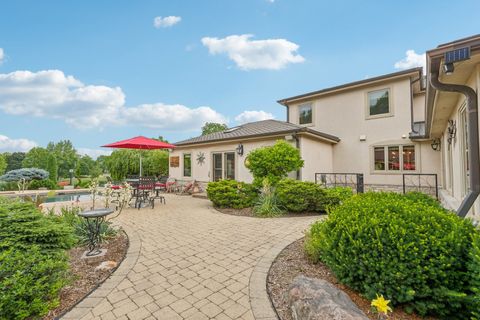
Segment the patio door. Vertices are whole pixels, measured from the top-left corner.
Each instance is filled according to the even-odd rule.
[[[223,152],[221,153],[213,153],[212,158],[213,156],[213,181],[216,181],[228,179],[235,180],[235,152]]]

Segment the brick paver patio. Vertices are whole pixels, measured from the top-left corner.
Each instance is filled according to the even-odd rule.
[[[219,213],[210,207],[210,201],[184,196],[167,195],[167,205],[158,204],[154,210],[146,208],[140,210],[128,209],[117,220],[125,229],[129,235],[131,243],[127,257],[117,271],[101,286],[86,299],[64,316],[63,319],[132,319],[165,319],[255,319],[252,311],[249,281],[256,264],[265,264],[268,253],[270,249],[301,237],[308,226],[318,218],[312,217],[293,217],[266,219],[233,216]],[[264,285],[260,284],[258,290],[264,290]],[[256,300],[262,304],[269,304],[261,300]],[[257,287],[255,280],[251,286]],[[267,270],[268,262],[263,269]]]

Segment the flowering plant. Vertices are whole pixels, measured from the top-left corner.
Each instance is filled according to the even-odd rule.
[[[373,299],[371,303],[371,306],[376,308],[376,310],[379,314],[383,314],[384,316],[388,316],[388,312],[392,312],[392,308],[388,305],[390,302],[390,300],[386,300],[381,294],[380,297],[377,293],[376,298],[377,299]]]

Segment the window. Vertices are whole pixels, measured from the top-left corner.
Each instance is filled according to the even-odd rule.
[[[415,146],[411,145],[396,145],[392,146],[377,146],[373,148],[374,170],[377,171],[387,171],[391,172],[410,171],[415,171],[416,167]]]
[[[415,169],[415,147],[413,146],[403,146],[403,170],[410,171],[414,171]]]
[[[371,116],[387,115],[390,114],[389,91],[388,89],[383,89],[381,90],[373,91],[368,93],[368,115]]]
[[[384,147],[375,147],[374,150],[374,160],[375,170],[385,170],[385,154]]]
[[[311,124],[312,122],[312,104],[306,104],[299,106],[299,124]]]
[[[388,165],[388,169],[391,170],[400,170],[400,162],[399,147],[397,146],[391,146],[389,147],[388,148],[388,161],[389,161]]]
[[[225,179],[235,180],[235,152],[225,152],[223,153],[213,153],[213,181],[217,181]]]
[[[186,177],[191,177],[192,175],[192,169],[191,154],[183,154],[183,176]]]

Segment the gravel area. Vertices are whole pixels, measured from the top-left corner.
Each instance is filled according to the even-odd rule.
[[[348,287],[339,283],[328,267],[322,263],[313,264],[305,254],[303,247],[304,239],[300,239],[287,247],[279,254],[270,269],[267,280],[267,289],[274,306],[281,320],[293,320],[285,298],[288,288],[295,277],[302,274],[308,277],[326,280],[330,282],[340,289],[346,292],[352,300],[370,319],[377,320],[379,316],[371,311],[370,302]],[[404,312],[401,308],[397,307],[389,316],[389,320],[424,320],[428,319],[432,320],[434,318],[423,318],[416,315],[410,315]]]
[[[116,262],[118,267],[125,256],[128,249],[128,238],[124,232],[120,231],[116,237],[102,245],[102,249],[107,249],[105,256],[85,259],[81,258],[87,247],[78,247],[71,249],[68,253],[69,257],[70,273],[72,277],[72,283],[62,289],[60,293],[60,303],[58,307],[50,311],[43,319],[46,320],[51,320],[55,319],[70,309],[110,276],[116,268],[108,270],[94,270],[98,265],[105,261],[112,261]]]

